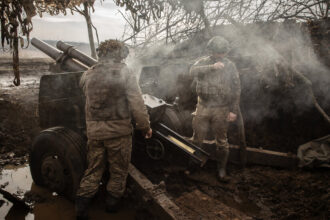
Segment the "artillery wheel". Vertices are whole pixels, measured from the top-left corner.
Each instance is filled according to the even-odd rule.
[[[165,124],[168,127],[178,133],[181,134],[183,133],[183,125],[180,119],[180,117],[179,112],[174,109],[175,108],[167,107],[161,120],[161,122]]]
[[[74,199],[77,188],[78,189],[80,180],[86,167],[86,145],[84,142],[82,137],[68,128],[60,127],[54,127],[41,131],[34,141],[29,157],[29,161],[31,174],[34,181],[37,185],[43,186],[48,188],[52,191],[65,196],[71,199]]]

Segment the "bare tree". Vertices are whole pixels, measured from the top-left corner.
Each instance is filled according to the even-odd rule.
[[[93,24],[91,18],[91,8],[94,12],[94,8],[92,7],[93,6],[87,3],[89,2],[85,2],[82,4],[83,8],[80,8],[80,6],[75,6],[71,9],[76,12],[77,12],[83,16],[84,16],[85,20],[86,20],[88,35],[90,48],[91,52],[91,56],[96,59],[97,58],[95,44],[93,30]],[[96,34],[97,36],[97,31],[95,27]]]
[[[86,3],[90,5],[94,5],[94,0],[76,0],[72,1],[50,0],[44,0],[22,1],[20,0],[2,0],[0,3],[0,10],[1,32],[1,44],[3,49],[5,45],[9,45],[12,52],[13,58],[13,68],[15,77],[13,82],[16,86],[20,85],[19,60],[19,41],[21,47],[25,47],[23,37],[26,37],[28,44],[29,40],[30,32],[33,30],[32,17],[38,14],[40,17],[44,13],[48,13],[52,15],[56,15],[61,13],[66,14],[68,9],[72,8],[83,3]]]
[[[144,44],[148,44],[162,40],[167,43],[176,42],[180,39],[185,39],[197,32],[204,32],[205,36],[212,35],[212,28],[218,25],[231,23],[244,24],[266,21],[282,21],[286,19],[294,19],[304,21],[312,19],[320,19],[329,17],[330,4],[328,0],[216,0],[180,0],[162,0],[164,10],[160,11],[162,15],[153,20],[140,20],[138,15],[131,11],[122,14],[129,24],[126,28],[126,40],[132,40],[133,44],[137,46]]]
[[[41,18],[43,13],[48,13],[51,15],[57,15],[61,13],[65,15],[67,14],[67,10],[71,11],[83,3],[83,8],[81,11],[85,16],[87,22],[90,38],[93,42],[92,35],[92,27],[94,28],[91,22],[89,9],[94,5],[95,0],[33,0],[29,1],[25,0],[2,0],[0,3],[1,44],[3,49],[8,44],[13,54],[13,68],[15,77],[14,82],[16,86],[20,85],[19,60],[19,41],[22,47],[25,47],[23,37],[26,37],[28,44],[30,39],[29,40],[30,33],[33,29],[32,18],[38,14]],[[132,16],[136,16],[136,20],[150,20],[150,18],[160,17],[162,9],[162,2],[158,0],[149,0],[145,1],[139,0],[115,0],[115,3],[121,7],[126,7],[127,10],[131,11]],[[91,50],[95,53],[95,48]]]

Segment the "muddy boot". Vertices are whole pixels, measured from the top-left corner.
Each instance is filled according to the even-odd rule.
[[[91,198],[89,198],[77,196],[75,201],[76,217],[77,220],[88,220],[88,211],[89,205],[91,201]]]
[[[118,211],[119,207],[119,204],[120,198],[117,198],[113,196],[109,193],[107,194],[106,203],[106,211],[110,213],[114,213]]]
[[[219,149],[217,153],[218,154],[217,171],[217,177],[220,182],[225,182],[225,183],[229,182],[229,179],[226,173],[226,168],[229,154],[229,150],[227,149]]]

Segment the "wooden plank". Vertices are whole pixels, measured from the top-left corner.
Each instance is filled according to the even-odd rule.
[[[179,219],[187,219],[185,215],[181,209],[167,196],[166,191],[164,187],[153,184],[132,164],[130,164],[129,169],[129,177],[132,182],[137,190],[137,192],[144,201],[148,207],[147,206],[148,210],[158,218],[156,219],[170,219],[174,220]]]
[[[260,149],[258,148],[246,147],[246,160],[247,164],[265,165],[268,166],[286,168],[293,168],[297,167],[298,159],[296,155],[290,153],[286,153],[268,150]],[[240,163],[241,159],[240,154],[240,147],[236,145],[230,145],[230,150],[229,161],[235,163]],[[215,141],[204,141],[204,145],[205,149],[209,152],[211,156],[210,159],[216,159],[214,155],[215,155]]]

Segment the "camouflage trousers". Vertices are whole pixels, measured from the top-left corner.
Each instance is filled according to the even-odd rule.
[[[205,107],[199,103],[196,109],[195,116],[193,120],[193,128],[194,132],[193,137],[193,142],[199,146],[203,148],[203,141],[207,137],[208,131],[212,132],[212,136],[215,138],[217,150],[216,148],[216,155],[215,155],[218,160],[222,160],[222,155],[228,154],[229,150],[229,145],[227,137],[227,133],[228,127],[227,117],[229,113],[229,109],[227,106],[223,107]]]
[[[109,168],[110,178],[107,184],[106,188],[109,193],[116,198],[120,198],[123,194],[125,190],[126,186],[126,181],[128,173],[128,169],[131,158],[132,143],[132,139],[131,135],[117,138],[115,138],[101,141],[91,140],[88,141],[88,155],[87,153],[88,166],[80,183],[80,187],[77,192],[77,196],[85,197],[90,198],[94,196],[98,190],[99,185],[108,162]]]

